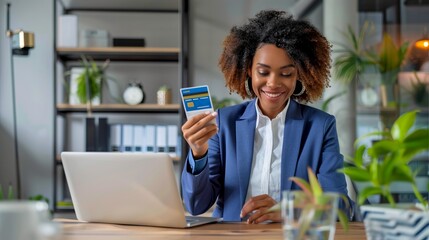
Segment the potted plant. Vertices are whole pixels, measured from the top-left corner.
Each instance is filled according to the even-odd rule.
[[[364,183],[365,185],[358,194],[358,203],[363,204],[368,197],[378,195],[387,200],[388,204],[370,205],[365,205],[361,206],[361,212],[364,220],[368,238],[393,239],[425,239],[429,238],[429,215],[428,201],[420,194],[416,181],[417,170],[413,171],[409,165],[416,155],[429,150],[429,128],[415,128],[415,122],[417,111],[413,111],[402,114],[394,123],[391,130],[378,131],[370,133],[356,140],[356,146],[363,139],[373,136],[383,136],[380,140],[374,143],[370,146],[363,144],[356,148],[355,155],[351,160],[351,165],[340,170],[354,181]],[[420,204],[397,204],[392,194],[392,185],[397,182],[408,183],[419,203]]]
[[[411,86],[411,90],[409,90],[411,94],[416,105],[422,107],[429,107],[428,105],[429,101],[429,84],[425,82],[423,78],[422,80],[416,72],[413,73],[415,80],[410,78]]]
[[[349,26],[347,32],[343,33],[349,41],[349,45],[339,44],[344,50],[335,60],[334,65],[335,74],[339,80],[349,84],[354,79],[359,80],[362,74],[371,69],[375,71],[381,75],[380,92],[380,108],[381,112],[380,117],[383,124],[383,128],[390,128],[395,120],[399,115],[399,89],[397,83],[397,77],[407,52],[408,46],[408,41],[397,46],[390,35],[384,32],[381,44],[377,47],[366,47],[364,44],[368,31],[372,31],[373,25],[366,21],[357,36]],[[364,87],[369,88],[368,84]]]
[[[117,85],[116,81],[113,77],[106,75],[106,70],[110,64],[110,60],[106,59],[102,65],[100,66],[93,60],[89,57],[82,55],[81,58],[81,62],[83,69],[79,73],[75,79],[71,79],[69,84],[67,86],[70,97],[75,96],[76,100],[69,99],[70,104],[90,104],[100,104],[101,100],[102,88],[104,82],[105,82],[111,96],[114,100],[118,102],[122,102],[120,97],[119,89]],[[72,76],[72,71],[68,71],[64,74],[67,76]],[[87,85],[89,87],[87,90]]]
[[[357,36],[352,28],[348,25],[347,31],[342,33],[347,40],[348,44],[335,43],[342,47],[341,54],[336,57],[334,63],[334,69],[335,75],[338,79],[344,83],[349,84],[354,80],[358,81],[361,75],[366,69],[370,63],[367,57],[367,50],[364,45],[365,39],[368,31],[373,30],[373,25],[368,22],[365,22]]]
[[[0,201],[5,200],[12,200],[14,198],[13,189],[11,184],[9,184],[7,195],[7,197],[4,196],[3,191],[2,185],[0,183]]]
[[[289,178],[303,190],[301,191],[283,191],[282,201],[267,210],[268,212],[275,211],[282,211],[284,235],[285,239],[333,239],[335,232],[335,225],[337,217],[345,230],[348,231],[348,219],[346,214],[340,209],[338,209],[338,202],[340,197],[348,205],[348,198],[337,193],[324,192],[311,168],[308,168],[309,181],[296,177]]]

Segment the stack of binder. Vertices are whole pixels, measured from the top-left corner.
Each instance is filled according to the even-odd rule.
[[[178,125],[143,125],[121,124],[111,124],[110,129],[111,151],[130,152],[164,152],[169,153],[171,157],[175,157],[179,156],[180,144],[178,129]]]

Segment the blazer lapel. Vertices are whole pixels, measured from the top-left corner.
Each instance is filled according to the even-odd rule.
[[[253,156],[254,139],[256,119],[255,100],[253,100],[247,107],[240,119],[236,121],[236,149],[238,178],[239,182],[240,190],[240,196],[241,204],[245,204],[244,203],[247,193],[248,186],[249,182]]]
[[[299,104],[292,99],[288,110],[286,116],[284,132],[284,137],[282,154],[281,171],[281,190],[291,190],[292,182],[288,179],[294,175],[300,154],[300,146],[304,124],[301,108]]]

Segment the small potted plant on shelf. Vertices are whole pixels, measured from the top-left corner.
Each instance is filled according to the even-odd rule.
[[[0,183],[0,201],[5,200],[10,200],[14,199],[13,189],[11,184],[10,183],[8,189],[7,193],[7,196],[4,196],[3,191],[2,185]]]
[[[416,180],[418,170],[413,170],[409,165],[416,155],[429,150],[429,128],[416,128],[415,122],[417,111],[412,111],[403,114],[396,120],[390,130],[381,131],[369,133],[361,138],[356,140],[356,146],[363,139],[372,136],[382,136],[381,140],[374,143],[370,146],[363,144],[356,148],[354,159],[352,158],[351,166],[344,167],[341,171],[347,175],[355,182],[360,182],[365,184],[358,194],[358,203],[363,204],[368,197],[376,195],[381,197],[387,200],[388,204],[366,205],[361,206],[361,211],[364,221],[368,239],[425,239],[429,238],[429,222],[428,201],[423,197],[418,188]],[[419,203],[417,204],[397,204],[392,194],[392,185],[397,182],[408,183]]]
[[[101,103],[101,98],[103,83],[106,83],[106,85],[112,98],[117,102],[121,102],[118,91],[119,91],[116,81],[113,77],[106,75],[106,70],[110,64],[110,60],[106,59],[102,65],[100,66],[93,60],[89,57],[82,55],[81,58],[81,63],[83,67],[74,79],[70,79],[70,84],[67,84],[69,95],[69,104],[88,104],[97,105]],[[64,74],[67,76],[73,77],[72,69],[71,71],[68,71]]]

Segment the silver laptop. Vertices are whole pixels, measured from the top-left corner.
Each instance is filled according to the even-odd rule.
[[[63,152],[61,156],[67,181],[78,221],[95,222],[153,226],[183,228],[195,226],[207,223],[222,221],[218,218],[186,216],[173,169],[172,159],[165,153],[130,153],[108,152]]]

